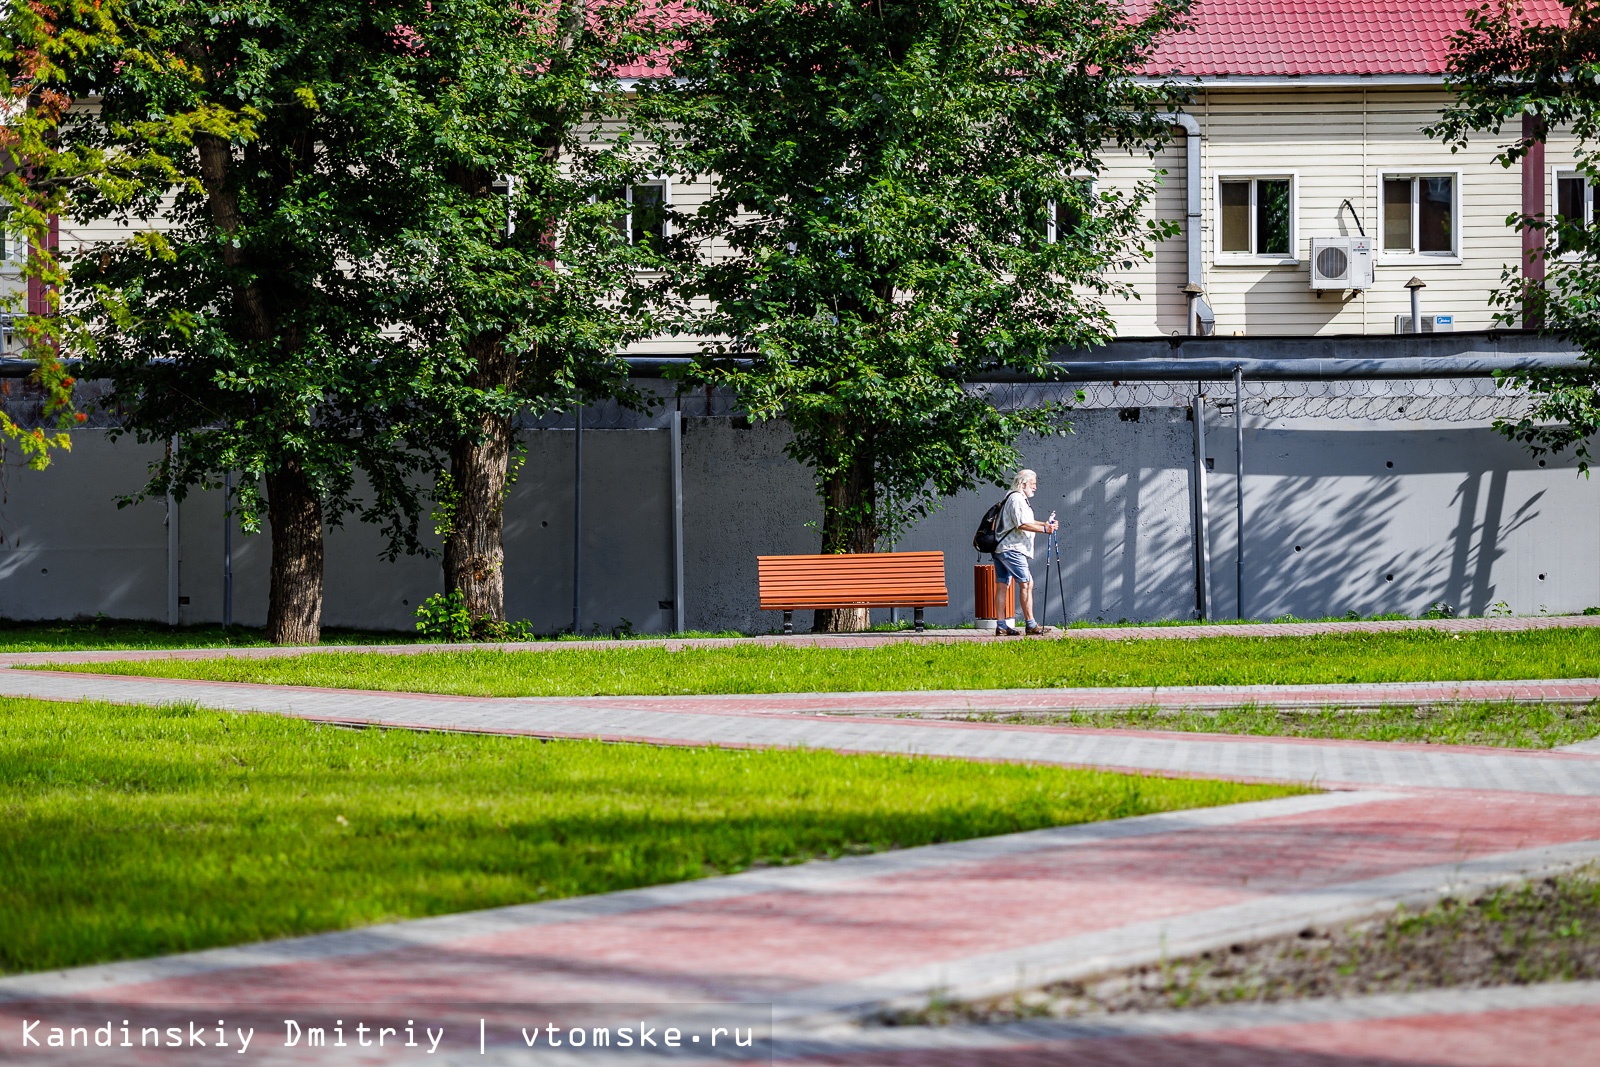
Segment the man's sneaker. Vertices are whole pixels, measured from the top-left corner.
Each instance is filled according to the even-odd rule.
[[[1025,631],[1026,635],[1035,636],[1042,636],[1052,632],[1053,628],[1048,626],[1040,625],[1028,625]]]
[[[1020,636],[1024,633],[1002,622],[998,622],[995,630],[996,636]]]

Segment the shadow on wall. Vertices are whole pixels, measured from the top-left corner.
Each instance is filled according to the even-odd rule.
[[[1510,611],[1579,610],[1600,596],[1600,570],[1579,537],[1557,537],[1557,530],[1593,530],[1594,492],[1566,463],[1540,470],[1532,458],[1487,427],[1403,430],[1246,430],[1246,609],[1250,618],[1401,612],[1416,615],[1441,602],[1460,614],[1483,615],[1503,603]],[[1225,475],[1212,481],[1214,607],[1219,616],[1234,610],[1234,478]]]
[[[1019,443],[1023,464],[1039,472],[1040,489],[1031,506],[1040,520],[1055,510],[1061,522],[1062,573],[1068,619],[1167,619],[1188,617],[1193,600],[1190,529],[1189,426],[1182,408],[1146,408],[1121,410],[1084,410],[1073,413],[1074,435],[1049,438],[1026,437]],[[944,550],[951,606],[928,611],[929,622],[947,626],[971,620],[973,612],[972,564],[989,562],[970,548],[973,533],[987,508],[1004,497],[1004,488],[986,487],[945,500],[943,508],[909,530],[895,547],[905,550]],[[1036,611],[1041,618],[1060,622],[1063,599],[1054,564],[1049,565],[1049,604],[1045,604],[1046,539],[1040,534],[1033,563]]]
[[[1219,313],[1217,331],[1226,334],[1241,327],[1251,332],[1283,333],[1288,322],[1295,333],[1320,333],[1349,308],[1357,314],[1359,296],[1349,300],[1344,293],[1333,291],[1320,296],[1310,288],[1309,267],[1304,260],[1298,267],[1277,267],[1264,270],[1262,278],[1242,293],[1243,319],[1242,324],[1229,324]]]

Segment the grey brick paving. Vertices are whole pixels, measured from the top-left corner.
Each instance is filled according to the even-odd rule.
[[[560,737],[586,737],[695,745],[803,747],[1095,766],[1174,774],[1329,784],[1451,789],[1487,789],[1575,796],[1600,796],[1600,755],[1581,752],[1555,753],[1379,743],[1252,738],[1087,730],[774,712],[769,707],[740,714],[726,697],[702,709],[700,698],[659,698],[630,705],[616,697],[603,701],[389,694],[53,672],[0,670],[0,693],[55,699],[89,698],[125,703],[190,703],[225,709],[274,713],[325,721]],[[897,694],[912,703],[919,694]]]

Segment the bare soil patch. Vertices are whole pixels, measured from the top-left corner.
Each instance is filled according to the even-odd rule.
[[[934,1002],[922,1010],[885,1015],[876,1021],[887,1026],[1006,1022],[1029,1018],[1077,1016],[1447,988],[1472,988],[1600,978],[1600,865],[1573,873],[1494,890],[1470,901],[1446,899],[1419,913],[1405,910],[1342,928],[1309,927],[1292,936],[1247,944],[986,1001]]]

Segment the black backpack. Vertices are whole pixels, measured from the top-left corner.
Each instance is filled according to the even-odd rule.
[[[993,505],[984,515],[973,538],[973,546],[978,552],[987,553],[995,552],[1001,539],[1007,531],[1001,531],[997,529],[1001,513],[1010,495],[1009,491],[1000,503]]]

